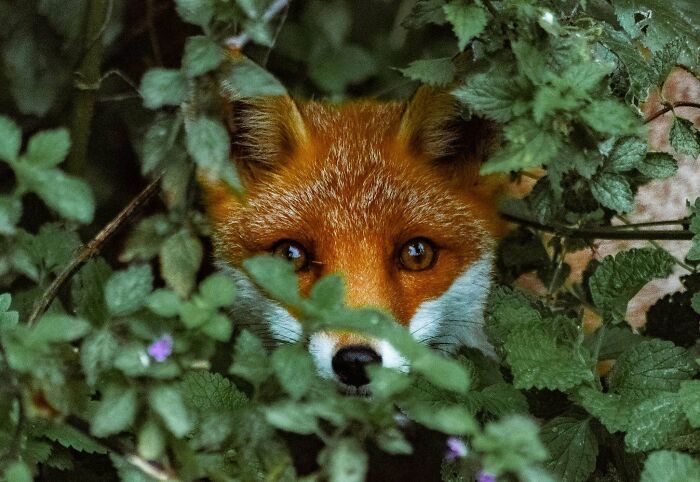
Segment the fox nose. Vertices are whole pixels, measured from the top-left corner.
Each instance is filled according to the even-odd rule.
[[[341,348],[334,356],[332,360],[332,368],[342,383],[358,387],[365,385],[369,383],[369,379],[366,372],[366,366],[372,363],[381,363],[382,359],[380,355],[370,347],[361,345],[352,345]]]

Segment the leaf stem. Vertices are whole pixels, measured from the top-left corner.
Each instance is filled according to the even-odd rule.
[[[32,326],[46,311],[50,304],[54,300],[63,284],[70,279],[79,268],[99,252],[104,244],[129,220],[135,215],[146,202],[158,192],[158,186],[163,174],[161,174],[144,188],[135,198],[90,241],[82,247],[78,253],[58,275],[49,286],[39,299],[28,321],[28,326]]]
[[[652,121],[666,113],[673,110],[678,107],[689,107],[696,108],[700,109],[700,103],[685,101],[680,102],[672,103],[667,103],[662,109],[652,114],[643,121],[644,125]]]
[[[275,0],[260,18],[264,23],[268,22],[288,5],[290,0]],[[225,44],[230,48],[238,50],[242,49],[250,40],[250,36],[245,32],[242,33],[225,40]]]

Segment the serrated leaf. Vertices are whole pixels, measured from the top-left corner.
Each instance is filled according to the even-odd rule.
[[[193,422],[183,400],[182,396],[179,390],[173,386],[161,385],[153,388],[149,394],[149,400],[151,407],[161,418],[169,430],[177,437],[183,437],[193,429]]]
[[[230,380],[217,373],[205,371],[189,371],[184,375],[181,386],[182,388],[182,396],[186,403],[201,413],[222,411],[229,412],[236,410],[244,406],[247,402],[247,397],[232,384]]]
[[[114,358],[118,349],[118,342],[112,333],[107,328],[93,333],[86,338],[81,345],[80,352],[81,365],[88,385],[94,386],[100,374],[105,370],[111,367]]]
[[[64,447],[73,449],[80,452],[91,453],[97,453],[102,454],[107,453],[106,449],[97,443],[89,436],[66,424],[62,424],[54,423],[41,430],[45,437],[59,444]]]
[[[256,337],[249,332],[245,330],[236,339],[234,354],[234,360],[229,372],[230,373],[240,377],[253,384],[261,384],[271,373],[270,361],[266,351],[260,339]]]
[[[299,302],[300,298],[297,278],[292,264],[289,262],[279,257],[269,256],[255,256],[244,261],[243,266],[257,284],[261,287],[274,298],[285,303],[293,304]]]
[[[25,161],[16,166],[16,173],[22,182],[26,184],[28,188],[37,194],[49,207],[53,209],[66,219],[73,220],[83,223],[90,223],[94,217],[95,203],[91,188],[85,181],[69,175],[58,169],[45,169],[39,166],[35,166]]]
[[[279,382],[287,393],[295,400],[300,399],[309,389],[313,381],[316,377],[316,372],[314,364],[307,350],[298,345],[286,345],[278,348],[273,352],[271,359],[271,363]]]
[[[177,293],[181,298],[186,298],[192,290],[196,281],[196,274],[200,267],[203,257],[203,247],[198,238],[190,233],[188,229],[183,229],[166,240],[161,247],[159,255],[161,274],[167,286]]]
[[[286,94],[286,90],[282,84],[270,73],[248,58],[242,57],[229,64],[226,69],[221,81],[222,89],[230,99],[251,98],[263,96],[280,96]]]
[[[640,400],[655,395],[660,392],[676,392],[680,386],[681,381],[692,378],[695,369],[685,349],[676,346],[671,342],[658,339],[654,339],[640,343],[623,353],[616,362],[609,377],[609,384],[612,391],[621,395],[623,399]]]
[[[646,143],[636,138],[626,138],[617,143],[613,148],[609,157],[609,168],[616,172],[625,172],[639,167],[645,158],[647,147]]]
[[[176,8],[177,12],[184,21],[203,27],[207,26],[211,20],[214,14],[214,0],[176,0]]]
[[[456,70],[451,58],[442,58],[418,60],[411,62],[406,68],[398,69],[403,75],[413,80],[433,86],[444,86],[450,84],[455,76]]]
[[[681,405],[692,427],[696,428],[700,428],[700,380],[691,380],[681,382],[680,389],[678,393]]]
[[[102,393],[102,398],[99,403],[91,422],[91,433],[98,437],[104,437],[115,434],[127,429],[133,422],[136,416],[137,402],[137,393],[135,388],[118,385],[109,385]]]
[[[603,134],[616,135],[635,135],[640,129],[641,124],[640,120],[634,112],[626,105],[618,101],[612,100],[596,100],[581,110],[579,114],[582,120],[593,129]]]
[[[151,109],[156,109],[168,105],[179,105],[184,101],[187,94],[187,81],[184,75],[180,71],[160,68],[155,68],[147,71],[142,78],[140,88],[140,92],[143,97],[144,107]]]
[[[551,334],[532,327],[522,327],[515,330],[509,335],[504,347],[507,354],[506,359],[511,367],[514,378],[514,386],[521,389],[526,388],[545,388],[553,390],[566,390],[584,382],[593,380],[593,374],[590,369],[588,362],[578,348],[571,347],[557,343],[556,339]]]
[[[523,94],[518,83],[513,80],[512,76],[494,70],[487,74],[477,74],[473,76],[462,86],[456,89],[453,93],[457,99],[466,104],[469,108],[485,117],[494,121],[503,123],[509,121],[513,116],[513,112],[517,102],[522,102]]]
[[[153,281],[153,276],[149,265],[144,265],[140,266],[133,266],[125,270],[114,273],[108,280],[104,289],[104,295],[109,312],[114,315],[123,315],[131,313],[141,308],[152,289]]]
[[[193,36],[186,39],[182,63],[184,72],[190,77],[195,77],[206,73],[217,68],[223,62],[225,55],[223,48],[219,45],[211,38],[207,36]]]
[[[691,121],[678,117],[674,117],[673,123],[670,132],[669,137],[671,145],[676,152],[680,154],[689,156],[695,159],[700,155],[700,134]]]
[[[544,464],[561,482],[582,482],[586,481],[595,468],[598,451],[598,442],[588,419],[580,419],[564,416],[560,416],[549,421],[541,428],[541,440],[550,453],[550,459]]]
[[[555,134],[540,128],[533,122],[523,119],[519,119],[510,123],[505,129],[506,137],[510,142],[494,154],[482,167],[480,171],[482,175],[502,172],[515,171],[541,165],[545,165],[554,159],[561,147],[561,141]]]
[[[418,0],[413,7],[410,13],[404,19],[401,25],[408,29],[417,29],[429,24],[444,25],[447,21],[443,10],[444,0]]]
[[[142,173],[146,174],[151,172],[157,168],[166,158],[172,146],[172,141],[175,134],[173,130],[180,127],[180,121],[175,117],[171,115],[166,115],[159,113],[150,125],[144,136],[141,148],[142,166]]]
[[[634,206],[634,194],[627,179],[619,174],[608,172],[604,172],[594,177],[590,185],[592,195],[601,205],[620,213],[629,212]]]
[[[650,454],[645,463],[640,482],[681,482],[700,481],[700,462],[689,455],[684,453],[668,451],[658,451]]]
[[[606,320],[618,322],[624,319],[628,302],[641,288],[654,278],[661,278],[669,275],[674,265],[674,258],[662,249],[640,249],[634,248],[605,258],[589,280],[589,287],[594,304],[601,309]]]
[[[443,6],[443,11],[446,19],[452,26],[454,32],[458,39],[459,50],[463,50],[471,39],[481,34],[484,30],[488,22],[485,10],[480,5],[467,5],[458,0],[449,3]]]
[[[511,332],[519,326],[526,326],[539,325],[542,320],[542,315],[535,306],[534,301],[526,294],[519,290],[504,286],[499,286],[492,290],[489,296],[485,316],[485,328],[490,340],[498,345],[502,345],[508,337]]]
[[[519,69],[534,85],[542,85],[547,79],[551,77],[551,71],[547,64],[547,59],[543,53],[536,44],[530,43],[519,39],[511,44],[512,51],[516,58]]]
[[[642,402],[633,409],[625,438],[625,443],[628,450],[635,452],[647,451],[660,448],[675,435],[679,435],[686,430],[688,424],[681,408],[677,394],[662,391],[653,397]]]
[[[11,119],[5,116],[0,115],[0,159],[7,161],[16,161],[19,154],[22,141],[22,132],[15,122]]]
[[[678,165],[675,159],[670,154],[658,152],[648,153],[642,161],[642,162],[635,167],[644,175],[653,179],[665,179],[674,175],[675,175],[678,170]]]
[[[626,430],[629,424],[631,411],[634,406],[634,402],[625,402],[620,395],[612,393],[604,393],[589,387],[581,387],[576,394],[576,399],[589,413],[593,415],[612,433]]]
[[[37,166],[47,168],[54,167],[63,161],[67,155],[71,146],[69,133],[66,128],[61,128],[50,130],[42,131],[32,136],[29,140],[25,157],[27,161]]]
[[[411,369],[416,372],[421,374],[431,383],[438,387],[460,393],[467,393],[471,381],[469,375],[462,365],[455,361],[444,357],[432,351],[426,351],[412,361]]]
[[[218,174],[229,160],[230,141],[228,133],[223,124],[219,121],[208,117],[202,116],[186,123],[186,143],[187,151],[200,168],[211,171],[215,174]]]
[[[97,258],[86,263],[74,277],[71,286],[71,297],[76,314],[87,319],[97,326],[103,325],[109,317],[109,314],[104,297],[104,288],[107,281],[112,274],[112,270],[103,258]]]

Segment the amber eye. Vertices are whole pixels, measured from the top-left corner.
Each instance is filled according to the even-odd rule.
[[[425,238],[414,238],[403,245],[399,253],[399,260],[401,264],[405,269],[413,271],[419,271],[428,269],[432,267],[436,258],[436,250],[431,242]]]
[[[283,240],[276,243],[273,248],[273,254],[288,260],[293,264],[296,271],[300,271],[306,269],[308,266],[309,261],[306,249],[304,247],[301,243],[291,240]]]

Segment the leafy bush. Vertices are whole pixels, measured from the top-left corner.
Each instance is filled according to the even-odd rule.
[[[653,244],[592,263],[581,283],[565,282],[569,271],[566,257],[597,237],[639,232],[637,228],[610,224],[632,209],[637,187],[675,174],[677,163],[670,154],[648,151],[640,106],[677,65],[699,73],[700,17],[690,0],[591,0],[583,1],[477,0],[381,2],[247,0],[107,1],[1,0],[0,15],[6,26],[0,39],[2,77],[0,131],[0,281],[7,292],[0,299],[0,466],[6,480],[61,479],[113,480],[294,480],[301,478],[296,433],[308,448],[320,443],[317,461],[304,480],[355,481],[373,470],[368,453],[409,454],[421,446],[406,434],[411,423],[441,433],[442,480],[603,480],[700,481],[700,381],[698,377],[700,221],[698,201],[676,235],[694,242],[684,261]],[[235,285],[208,265],[208,229],[196,200],[195,175],[220,177],[241,193],[242,187],[229,157],[229,135],[222,119],[226,100],[279,94],[320,95],[337,100],[355,96],[406,97],[418,82],[453,89],[467,116],[477,114],[502,125],[503,143],[481,172],[516,172],[546,166],[528,197],[503,207],[506,215],[524,225],[500,246],[501,284],[490,294],[485,327],[502,360],[497,362],[469,350],[449,359],[417,342],[384,313],[343,307],[343,280],[332,275],[317,283],[309,298],[300,297],[293,269],[278,258],[255,257],[244,264],[251,278],[272,297],[296,309],[306,333],[344,328],[387,340],[411,362],[410,374],[379,367],[371,370],[372,398],[345,397],[318,376],[303,345],[267,346],[265,338],[232,325],[225,313],[236,308]],[[628,301],[652,279],[667,277],[675,265],[687,270],[687,291],[663,301],[668,318],[643,337],[624,323]],[[678,155],[699,156],[700,133],[668,104],[673,120],[669,142]],[[534,271],[549,289],[541,300],[508,284],[524,271]],[[160,198],[124,235],[116,234],[159,189]],[[583,330],[585,316],[601,319],[595,330]]]

